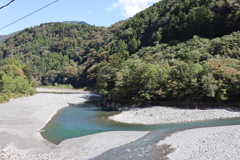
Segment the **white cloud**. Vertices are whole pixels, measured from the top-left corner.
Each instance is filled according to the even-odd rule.
[[[110,8],[107,9],[107,11],[111,11],[116,9],[119,8],[120,8],[122,12],[121,14],[127,17],[129,17],[134,16],[134,15],[142,10],[146,9],[150,4],[160,1],[158,0],[118,0],[118,2],[113,3]]]
[[[87,15],[88,14],[92,14],[94,12],[91,10],[89,10],[85,8],[82,10],[84,10],[84,14]]]
[[[118,3],[113,3],[110,8],[107,8],[107,11],[111,11],[117,9],[119,7]]]

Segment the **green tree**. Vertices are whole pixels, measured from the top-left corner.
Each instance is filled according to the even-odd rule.
[[[129,60],[124,63],[122,69],[117,72],[116,74],[116,78],[115,87],[112,91],[116,94],[113,94],[114,98],[119,99],[125,99],[138,101],[147,100],[151,100],[154,96],[159,84],[158,81],[157,73],[158,73],[155,65],[149,63],[145,63],[143,62],[139,59],[132,59],[134,60]]]

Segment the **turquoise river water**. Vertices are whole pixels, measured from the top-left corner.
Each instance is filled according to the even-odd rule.
[[[46,125],[43,129],[42,136],[49,141],[53,143],[57,144],[66,139],[68,139],[83,136],[102,132],[111,131],[125,131],[129,130],[140,131],[148,131],[158,129],[165,126],[161,125],[137,125],[133,124],[117,123],[108,119],[107,117],[115,114],[120,113],[115,111],[108,111],[103,108],[98,106],[96,100],[91,100],[84,103],[75,105],[71,105],[67,107],[60,109],[57,113]]]
[[[56,115],[49,121],[43,129],[42,136],[49,141],[55,144],[57,144],[66,139],[78,137],[92,134],[109,131],[151,131],[150,133],[136,141],[110,150],[93,159],[100,160],[112,159],[125,160],[130,160],[134,159],[143,160],[164,159],[164,154],[160,152],[162,148],[158,148],[155,144],[160,140],[167,136],[170,133],[182,130],[195,128],[206,127],[219,126],[236,125],[240,124],[240,118],[227,119],[206,121],[200,122],[185,123],[157,125],[139,125],[119,123],[110,120],[106,117],[119,113],[112,111],[107,111],[97,105],[96,101],[90,100],[84,103],[64,108],[58,111]]]

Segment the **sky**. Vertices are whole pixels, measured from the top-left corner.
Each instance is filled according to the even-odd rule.
[[[135,14],[159,1],[160,0],[15,0],[4,8],[0,9],[0,35],[4,35],[12,33],[26,28],[31,27],[37,26],[43,23],[50,22],[76,21],[84,21],[89,24],[97,26],[103,26],[107,27],[121,20],[124,20],[135,15]],[[0,7],[1,7],[9,3],[12,0],[0,0]],[[48,5],[49,3],[50,5],[35,13],[29,16],[28,15],[38,10],[43,7]],[[18,20],[19,21],[9,26],[6,26]],[[26,16],[27,18],[21,19]]]

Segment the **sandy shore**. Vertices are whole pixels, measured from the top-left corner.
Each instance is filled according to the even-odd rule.
[[[33,96],[15,99],[14,99],[7,103],[1,104],[0,105],[0,159],[6,160],[37,159],[87,159],[92,158],[112,148],[134,141],[148,133],[149,132],[110,132],[97,134],[64,141],[57,146],[52,144],[44,139],[39,132],[57,111],[58,110],[71,104],[77,104],[86,101],[86,97],[90,96],[88,92],[83,93],[69,94],[58,94],[40,93]],[[43,88],[45,89],[38,89],[38,91],[45,92],[68,92],[71,90],[57,90]],[[75,90],[71,92],[83,92]]]

